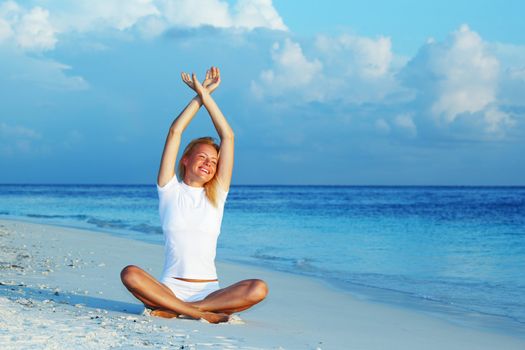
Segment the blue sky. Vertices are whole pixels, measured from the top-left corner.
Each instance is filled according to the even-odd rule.
[[[193,94],[180,80],[180,70],[193,71],[201,75],[211,64],[221,67],[223,82],[214,95],[236,132],[236,160],[233,184],[423,185],[525,185],[525,70],[525,25],[518,15],[525,12],[525,5],[518,1],[509,1],[503,6],[491,1],[468,2],[464,1],[331,1],[319,2],[252,0],[166,0],[92,1],[36,0],[32,1],[0,1],[0,183],[154,183],[167,128]],[[201,135],[215,135],[209,117],[202,110],[184,135],[184,142]]]

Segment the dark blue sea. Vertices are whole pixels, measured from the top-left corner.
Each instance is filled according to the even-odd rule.
[[[228,197],[218,249],[218,259],[258,265],[273,269],[322,278],[336,286],[373,300],[417,307],[453,320],[525,333],[525,187],[384,187],[298,186],[233,186]],[[157,193],[154,185],[119,186],[107,185],[0,185],[0,218],[14,219],[92,229],[126,237],[162,244],[162,233],[159,222]]]

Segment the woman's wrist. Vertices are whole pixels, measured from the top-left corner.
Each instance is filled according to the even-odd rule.
[[[206,104],[209,100],[211,97],[210,93],[209,93],[205,91],[205,92],[200,93],[199,96],[200,100],[202,104]]]
[[[200,106],[198,107],[202,106],[203,103],[201,98],[198,93],[197,95],[194,96],[196,97],[193,97],[192,101],[198,102],[196,103]]]

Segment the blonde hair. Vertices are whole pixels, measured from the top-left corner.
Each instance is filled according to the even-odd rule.
[[[211,180],[204,184],[204,187],[206,196],[213,206],[217,207],[218,203],[218,188],[219,184],[216,176],[219,168],[217,168],[213,178]],[[197,145],[201,144],[205,144],[213,146],[219,155],[220,147],[215,141],[212,137],[202,137],[193,140],[187,145],[180,159],[189,155]],[[181,160],[179,161],[178,168],[178,175],[180,180],[183,181],[186,173],[186,168]]]

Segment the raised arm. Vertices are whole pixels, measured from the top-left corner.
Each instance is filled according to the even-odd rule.
[[[198,111],[202,104],[202,100],[199,94],[190,101],[190,102],[174,121],[170,127],[166,140],[163,152],[157,179],[158,185],[162,187],[168,183],[174,177],[176,159],[180,145],[182,134]],[[209,70],[203,83],[199,85],[201,89],[206,90],[208,97],[217,88],[220,82],[220,78],[217,70],[217,75],[212,74],[212,70]],[[181,75],[183,82],[187,84],[192,90],[197,91],[194,83],[189,74],[183,72]]]
[[[196,77],[193,73],[192,78],[193,84],[197,93],[210,116],[221,141],[217,174],[217,178],[220,185],[225,191],[229,191],[234,163],[234,134],[232,129],[220,109],[211,96],[211,92],[220,84],[220,72],[218,68],[213,67],[206,73],[206,79],[202,86]]]
[[[200,97],[196,96],[190,102],[173,122],[170,127],[165,143],[157,179],[157,183],[161,188],[168,183],[174,176],[176,159],[180,145],[182,134],[197,112],[202,104]],[[184,79],[184,72],[183,74],[183,81]]]

